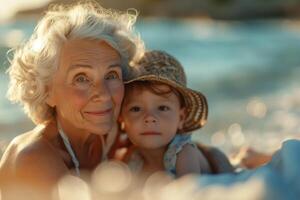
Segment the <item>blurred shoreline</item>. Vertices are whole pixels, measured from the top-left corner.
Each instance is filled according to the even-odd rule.
[[[155,17],[182,18],[210,19],[217,20],[227,20],[232,21],[241,20],[243,21],[265,19],[294,19],[299,20],[300,16],[300,0],[294,0],[289,1],[279,0],[267,0],[269,1],[253,0],[249,1],[245,0],[186,0],[183,2],[180,0],[138,0],[140,1],[132,0],[121,1],[117,0],[94,0],[104,7],[131,12],[135,12],[139,13],[140,17],[148,17],[157,16]],[[0,22],[4,23],[12,20],[35,19],[39,19],[48,8],[56,4],[72,4],[77,1],[71,0],[38,0],[32,1],[28,0],[24,0],[23,4],[17,2],[17,0],[10,0],[13,2],[7,5],[7,9],[3,9],[2,13],[0,13]]]
[[[296,0],[288,1],[271,0],[267,1],[255,0],[250,1],[240,0],[187,0],[183,2],[180,0],[166,0],[162,1],[158,0],[154,1],[150,0],[138,0],[140,1],[132,0],[123,1],[113,0],[97,0],[104,8],[111,8],[125,11],[130,8],[134,8],[139,12],[141,16],[155,16],[164,17],[166,16],[178,18],[185,17],[207,18],[218,19],[237,20],[238,19],[242,20],[268,18],[300,18],[300,1]],[[75,3],[73,0],[47,0],[49,2],[37,8],[20,10],[16,13],[16,17],[19,17],[39,15],[45,11],[49,5],[58,3],[63,4]]]

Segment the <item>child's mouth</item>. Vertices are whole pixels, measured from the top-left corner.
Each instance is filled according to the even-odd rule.
[[[153,135],[160,135],[162,134],[158,132],[154,132],[150,131],[148,132],[144,132],[140,134],[143,135],[148,136]]]

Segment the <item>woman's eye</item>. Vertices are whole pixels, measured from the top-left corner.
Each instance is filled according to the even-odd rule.
[[[84,74],[80,74],[76,76],[75,77],[73,81],[73,85],[79,88],[80,89],[88,89],[92,83],[90,79]]]
[[[76,76],[75,78],[75,82],[78,83],[89,83],[89,81],[90,81],[86,75],[81,74],[81,75]]]
[[[142,109],[141,108],[137,106],[134,106],[130,108],[129,111],[132,112],[138,112]]]
[[[108,73],[105,78],[106,80],[119,79],[120,79],[120,78],[119,74],[115,71],[112,71]]]
[[[170,110],[170,107],[163,105],[162,105],[157,108],[161,111],[166,111]]]

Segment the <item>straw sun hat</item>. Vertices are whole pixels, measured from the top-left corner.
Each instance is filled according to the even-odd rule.
[[[126,84],[131,83],[135,81],[155,81],[163,83],[168,85],[176,89],[182,96],[184,100],[184,105],[186,109],[186,116],[185,121],[183,125],[183,132],[189,132],[200,128],[204,126],[206,122],[208,113],[208,107],[206,99],[204,95],[197,91],[188,88],[186,81],[186,76],[183,68],[179,61],[172,56],[165,52],[155,50],[146,52],[139,62],[136,65],[136,66],[140,72],[135,75],[130,79],[124,82]]]

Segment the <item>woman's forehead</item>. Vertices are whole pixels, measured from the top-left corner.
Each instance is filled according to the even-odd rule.
[[[75,39],[77,40],[71,40],[65,43],[62,49],[61,54],[61,62],[65,63],[69,63],[86,62],[119,62],[121,65],[121,59],[119,53],[112,47],[109,44],[102,40]]]

